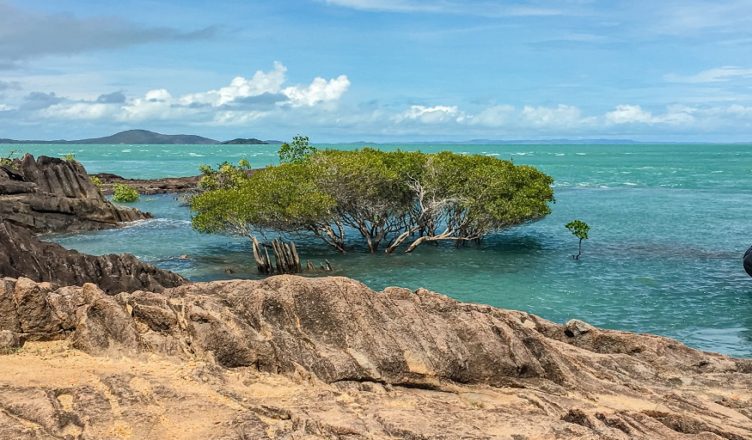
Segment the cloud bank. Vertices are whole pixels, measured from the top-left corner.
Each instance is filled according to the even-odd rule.
[[[69,55],[96,50],[113,49],[154,42],[173,41],[187,41],[210,38],[217,32],[216,26],[187,32],[167,27],[145,27],[123,19],[112,17],[103,17],[81,18],[68,14],[54,14],[35,12],[19,9],[2,0],[0,0],[0,68],[13,68],[21,61],[51,55]]]

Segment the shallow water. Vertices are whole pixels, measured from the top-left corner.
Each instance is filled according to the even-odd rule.
[[[528,311],[559,322],[576,317],[604,327],[660,334],[677,338],[694,347],[740,356],[752,357],[752,280],[742,270],[741,255],[752,242],[752,187],[752,145],[446,145],[442,146],[410,145],[403,148],[430,151],[446,149],[462,152],[488,154],[540,167],[555,178],[557,201],[550,216],[539,222],[516,228],[486,240],[481,247],[422,246],[412,255],[374,256],[357,252],[340,256],[315,243],[303,241],[303,258],[318,262],[327,257],[335,267],[335,273],[356,278],[377,289],[392,285],[429,288],[463,300]],[[190,212],[172,196],[146,196],[135,206],[153,212],[158,218],[121,229],[53,238],[65,246],[91,253],[128,252],[199,281],[231,277],[256,278],[246,240],[229,237],[197,234],[190,229]],[[71,151],[92,172],[108,171],[130,177],[154,177],[196,174],[197,165],[246,158],[256,167],[276,162],[276,146],[23,146],[35,154],[62,155]],[[578,243],[562,225],[575,217],[591,224],[591,239],[584,243],[584,255],[579,262],[570,258]],[[378,147],[393,150],[395,144]]]

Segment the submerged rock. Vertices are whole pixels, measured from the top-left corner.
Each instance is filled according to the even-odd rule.
[[[13,166],[0,167],[0,220],[11,222],[37,232],[69,232],[110,228],[115,227],[118,223],[150,218],[149,214],[130,208],[118,207],[106,200],[95,185],[91,181],[83,166],[77,162],[42,156],[35,160],[33,156],[26,154],[23,159],[14,161]]]
[[[86,255],[76,251],[68,250],[57,244],[41,241],[28,230],[7,222],[0,222],[0,276],[13,277],[27,277],[39,282],[53,282],[60,285],[81,285],[85,283],[95,283],[107,293],[116,293],[141,289],[159,292],[168,287],[176,287],[187,281],[175,273],[159,269],[149,264],[142,262],[132,255],[126,254],[114,254],[99,256]]]
[[[58,287],[25,279],[5,279],[0,285],[0,328],[28,342],[17,354],[0,358],[0,437],[18,437],[31,418],[52,436],[63,436],[66,426],[83,438],[101,438],[118,429],[135,438],[210,438],[582,438],[601,439],[715,438],[742,439],[752,437],[752,362],[693,350],[669,338],[598,329],[581,322],[564,327],[530,314],[459,302],[429,291],[390,288],[378,293],[355,281],[344,278],[307,278],[285,275],[258,281],[227,281],[191,284],[156,293],[141,291],[110,296],[90,283],[82,287]],[[58,370],[36,359],[37,341],[66,340],[67,347],[39,352],[61,363]],[[21,365],[40,363],[46,374],[32,381]],[[73,376],[65,372],[72,364],[83,372]],[[573,327],[580,329],[577,337],[570,336]],[[55,396],[66,396],[67,405]]]

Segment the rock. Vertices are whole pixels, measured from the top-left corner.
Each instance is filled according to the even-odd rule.
[[[117,227],[122,222],[150,218],[149,214],[134,209],[117,207],[105,199],[78,162],[41,156],[36,160],[28,153],[23,159],[14,161],[12,166],[0,167],[0,250],[0,276],[15,277],[28,277],[36,281],[45,281],[65,285],[79,285],[92,281],[109,293],[142,289],[157,291],[183,284],[186,280],[175,274],[141,262],[131,255],[90,256],[67,250],[56,244],[41,241],[33,234],[40,232],[66,232]]]
[[[730,439],[752,437],[752,375],[748,361],[697,351],[667,338],[599,329],[580,323],[565,327],[526,313],[462,303],[423,289],[412,293],[393,287],[377,294],[358,282],[344,278],[307,278],[285,275],[258,281],[224,281],[190,284],[158,292],[140,291],[109,296],[96,286],[58,287],[25,279],[5,279],[0,290],[0,327],[31,341],[59,340],[94,357],[66,348],[59,356],[45,348],[44,360],[54,356],[56,363],[35,359],[33,341],[20,354],[0,358],[0,419],[10,412],[16,417],[0,420],[0,437],[20,432],[30,418],[55,435],[62,436],[61,420],[77,420],[74,428],[86,438],[99,438],[122,423],[135,437],[170,437],[169,428],[178,429],[179,420],[192,420],[190,431],[184,430],[184,438],[504,438],[513,438],[671,439],[704,433]],[[37,364],[48,373],[32,381],[28,366]],[[70,395],[68,407],[44,399],[49,396]],[[111,355],[130,360],[113,363],[105,360]],[[581,338],[567,336],[573,327],[579,329]],[[65,372],[75,364],[76,374]]]
[[[0,222],[0,247],[3,251],[0,255],[0,276],[11,277],[27,277],[39,282],[51,282],[61,285],[81,285],[85,283],[95,283],[108,293],[116,293],[141,289],[159,292],[168,287],[175,287],[187,282],[184,278],[174,273],[160,269],[140,261],[132,255],[125,254],[117,255],[92,256],[69,250],[57,244],[41,241],[28,230],[7,222]]]
[[[743,259],[743,266],[748,275],[752,277],[752,245],[745,253]]]
[[[200,176],[175,177],[154,179],[127,179],[119,175],[108,173],[93,174],[102,181],[102,192],[107,195],[112,194],[114,184],[125,184],[135,189],[141,194],[149,195],[158,194],[176,193],[193,192],[197,190]]]
[[[13,167],[0,167],[0,220],[11,222],[37,232],[69,232],[85,230],[94,230],[115,227],[118,223],[150,218],[149,214],[130,208],[117,207],[105,199],[98,189],[91,181],[82,165],[77,162],[42,156],[35,160],[32,156],[27,154],[23,159],[14,161]]]
[[[591,331],[596,329],[591,325],[578,319],[572,319],[565,324],[565,334],[570,337],[578,337]]]
[[[12,353],[21,347],[22,343],[21,339],[16,333],[9,330],[0,330],[0,355],[6,355]]]

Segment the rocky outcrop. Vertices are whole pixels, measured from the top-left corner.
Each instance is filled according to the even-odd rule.
[[[0,437],[16,438],[34,428],[54,438],[70,433],[83,438],[100,438],[123,431],[136,438],[163,438],[180,431],[180,438],[507,438],[657,439],[662,438],[743,439],[752,437],[752,362],[696,351],[667,338],[599,329],[577,320],[561,326],[526,313],[461,303],[429,291],[389,288],[379,294],[350,279],[279,276],[260,281],[227,281],[186,285],[158,293],[139,291],[109,296],[95,286],[63,287],[21,279],[5,279],[0,285],[0,329],[12,355],[0,357]],[[64,340],[67,345],[42,355],[56,360],[55,366],[41,363],[46,375],[63,375],[66,379],[25,381],[21,365],[39,362],[34,354],[38,341]],[[64,368],[74,364],[86,374],[66,375]],[[113,357],[130,359],[127,363],[107,361]]]
[[[26,277],[40,282],[44,281],[53,282],[62,285],[81,285],[85,283],[95,283],[108,294],[142,289],[159,292],[168,287],[175,287],[187,282],[184,278],[174,273],[162,270],[141,261],[129,254],[95,256],[83,254],[76,251],[68,250],[57,244],[40,241],[28,230],[3,221],[0,225],[0,247],[3,251],[0,255],[0,275],[11,277]]]
[[[743,257],[743,266],[748,275],[752,277],[752,245],[745,253]]]
[[[95,283],[109,293],[142,289],[159,292],[166,287],[174,287],[187,282],[181,276],[141,262],[132,255],[91,256],[67,250],[56,244],[41,241],[33,234],[43,232],[66,232],[117,227],[122,222],[150,218],[149,214],[134,209],[118,207],[107,201],[90,179],[82,165],[76,162],[41,156],[36,160],[29,154],[14,163],[0,167],[0,272],[0,276],[27,277],[37,281],[47,281],[65,285],[79,285],[89,282]]]
[[[127,179],[119,175],[108,173],[100,173],[95,175],[102,183],[101,191],[105,194],[112,194],[113,190],[114,184],[124,184],[134,188],[141,194],[150,195],[156,194],[179,193],[193,192],[197,190],[200,176],[176,177],[153,179]]]
[[[12,166],[0,166],[0,220],[11,222],[37,232],[66,232],[101,229],[115,227],[118,223],[150,218],[149,214],[130,208],[117,207],[105,199],[98,189],[91,181],[82,165],[77,162],[42,156],[35,160],[32,156],[27,154],[23,159],[15,161]]]

